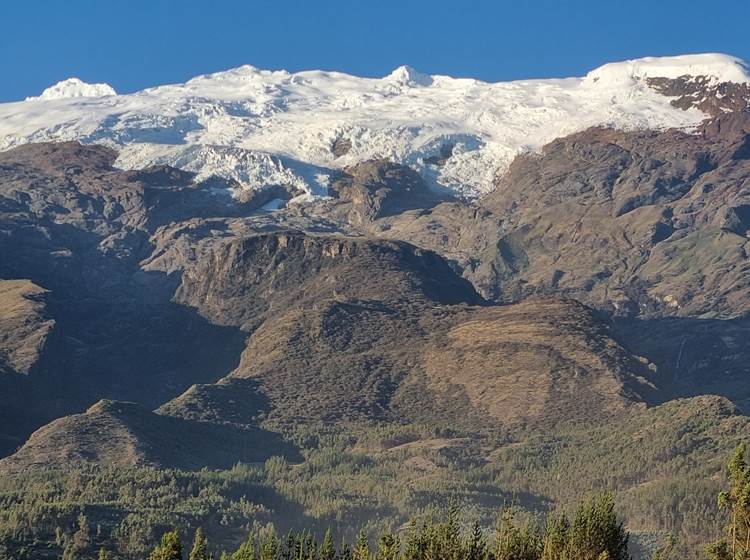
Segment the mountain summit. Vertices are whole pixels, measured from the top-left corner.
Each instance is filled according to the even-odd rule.
[[[91,84],[84,82],[78,78],[72,77],[47,88],[37,97],[27,97],[25,101],[47,100],[51,100],[84,97],[101,97],[118,95],[112,87],[105,83]]]
[[[494,83],[424,74],[404,65],[382,79],[361,78],[337,72],[307,71],[295,73],[260,70],[251,66],[196,77],[183,84],[167,85],[119,96],[106,84],[86,84],[74,78],[53,86],[32,101],[0,105],[0,150],[31,142],[72,140],[109,145],[121,152],[116,165],[130,170],[165,163],[199,174],[200,178],[218,177],[228,180],[235,196],[281,184],[290,185],[305,197],[326,196],[339,169],[365,160],[385,158],[415,168],[431,187],[472,198],[488,192],[518,154],[537,151],[550,140],[597,125],[625,130],[679,128],[689,129],[734,102],[733,110],[747,103],[750,77],[743,61],[721,53],[632,60],[604,65],[581,78],[534,80]]]

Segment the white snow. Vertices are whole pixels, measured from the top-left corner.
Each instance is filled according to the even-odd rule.
[[[684,76],[705,76],[715,83],[728,82],[742,83],[750,81],[747,64],[739,58],[721,54],[698,54],[669,57],[651,57],[615,63],[606,64],[590,72],[586,77],[587,81],[608,87],[620,87],[630,85],[632,82],[652,77],[677,78]]]
[[[300,201],[326,194],[330,171],[373,157],[384,157],[413,166],[434,186],[452,189],[471,198],[491,189],[494,176],[505,171],[516,154],[535,150],[557,137],[599,125],[624,129],[693,127],[706,117],[696,109],[686,111],[670,106],[670,99],[649,88],[644,77],[706,76],[712,81],[749,82],[750,74],[741,60],[720,53],[660,58],[648,58],[604,65],[581,78],[486,83],[478,80],[424,75],[404,65],[382,79],[362,78],[336,72],[308,71],[296,73],[262,70],[249,66],[196,77],[185,83],[156,87],[126,95],[115,95],[109,86],[69,80],[47,90],[37,99],[0,105],[0,150],[29,142],[53,140],[76,140],[109,144],[122,152],[117,165],[130,169],[163,162],[197,172],[201,178],[216,175],[234,179],[245,189],[259,189],[269,185],[287,184],[308,193]],[[441,168],[424,162],[427,157],[439,154],[443,144],[454,145],[453,154]],[[338,159],[330,149],[336,140],[347,140],[352,148]]]
[[[278,210],[283,207],[285,201],[276,197],[264,205],[260,207],[260,209],[268,212],[272,212]]]
[[[115,90],[107,84],[102,83],[96,84],[91,84],[84,82],[77,78],[73,77],[60,82],[44,90],[40,96],[36,97],[28,97],[25,101],[62,99],[76,97],[100,97],[117,95]]]

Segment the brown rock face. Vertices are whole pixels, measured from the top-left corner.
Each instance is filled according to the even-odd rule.
[[[750,106],[750,84],[726,82],[715,84],[708,77],[700,77],[683,76],[678,78],[662,78],[658,77],[648,78],[647,82],[650,87],[666,96],[675,97],[671,102],[673,106],[686,110],[692,108],[696,108],[707,114],[717,117],[726,113],[747,111]]]
[[[289,308],[315,305],[316,301],[330,299],[373,299],[381,301],[437,302],[450,304],[461,303],[478,303],[482,301],[469,282],[458,276],[441,257],[403,242],[311,235],[295,232],[279,232],[238,239],[227,238],[214,243],[211,251],[185,269],[180,286],[175,295],[176,301],[198,308],[202,314],[217,324],[235,325],[249,331],[253,322],[272,313],[277,313]]]
[[[55,322],[50,316],[46,305],[47,291],[27,280],[0,280],[0,456],[13,451],[23,442],[23,436],[38,425],[39,420],[30,409],[35,408],[29,405],[25,389],[30,383],[29,376],[36,376],[43,367],[43,360]]]
[[[68,143],[32,145],[0,154],[0,273],[3,305],[0,309],[0,364],[0,413],[3,429],[0,452],[13,451],[34,428],[61,415],[80,410],[103,397],[119,397],[157,406],[197,382],[213,381],[231,369],[242,346],[242,335],[210,325],[193,311],[169,302],[176,283],[162,274],[146,273],[139,268],[138,260],[149,251],[149,234],[153,221],[162,221],[169,212],[176,216],[184,210],[168,202],[176,191],[201,189],[186,185],[187,174],[169,169],[126,172],[110,167],[117,154],[106,148]],[[191,335],[206,337],[207,345],[195,345]],[[8,371],[26,375],[6,375]]]
[[[345,169],[343,175],[331,184],[331,192],[334,197],[344,202],[349,202],[351,207],[347,217],[352,224],[361,226],[380,218],[400,214],[408,210],[419,208],[429,208],[450,197],[446,195],[441,196],[431,191],[419,174],[405,166],[384,160],[371,160]]]
[[[676,131],[632,133],[595,129],[554,141],[540,155],[521,156],[483,202],[503,219],[503,227],[495,247],[489,248],[494,276],[486,284],[501,299],[516,298],[533,291],[562,292],[617,314],[698,316],[708,314],[732,318],[750,312],[750,278],[748,274],[746,209],[749,199],[750,160],[743,156],[750,116],[734,116],[712,122],[695,135]]]
[[[8,374],[13,373],[28,375],[38,363],[49,335],[54,326],[54,321],[47,314],[45,307],[45,299],[46,291],[27,280],[0,280],[0,372]]]

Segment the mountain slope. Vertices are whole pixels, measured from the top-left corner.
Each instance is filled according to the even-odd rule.
[[[680,532],[687,559],[715,528],[699,524],[713,503],[722,455],[747,433],[750,349],[750,221],[750,87],[743,63],[718,54],[608,64],[583,78],[491,84],[421,74],[405,67],[378,81],[322,72],[270,73],[247,67],[124,96],[70,81],[39,99],[0,106],[0,146],[16,146],[0,154],[0,456],[1,521],[41,543],[52,542],[57,527],[71,527],[79,510],[101,521],[108,537],[137,535],[140,558],[156,525],[206,524],[231,541],[251,523],[304,515],[325,523],[365,517],[396,525],[431,502],[457,496],[485,518],[514,495],[530,510],[570,503],[596,486],[613,489],[625,500],[630,524],[653,538],[656,531]],[[16,488],[77,478],[81,473],[102,487],[72,505],[68,498],[50,507],[35,489],[19,504]],[[170,510],[154,512],[150,481],[176,478],[190,481],[172,495]],[[126,505],[132,488],[146,490],[137,514]],[[277,453],[290,457],[218,472],[237,461],[260,462]],[[67,138],[84,142],[32,142]]]
[[[54,327],[54,321],[48,317],[45,307],[45,290],[26,280],[0,280],[0,374],[28,374],[37,364],[51,331]]]
[[[252,428],[242,430],[173,418],[156,414],[134,403],[111,401],[99,401],[82,414],[63,417],[36,431],[16,454],[0,461],[0,471],[16,471],[35,468],[50,469],[65,468],[72,464],[86,464],[130,466],[155,466],[193,470],[205,467],[228,468],[239,462],[252,462],[263,461],[273,455],[296,457],[293,447],[285,443],[275,434]]]
[[[750,153],[747,149],[750,133],[750,115],[744,113],[721,116],[691,135],[678,131],[628,133],[599,128],[556,140],[539,155],[520,157],[483,202],[503,219],[505,230],[497,243],[495,264],[497,293],[512,297],[538,290],[563,292],[620,315],[648,314],[738,316],[750,310],[750,277],[747,259],[750,199]]]

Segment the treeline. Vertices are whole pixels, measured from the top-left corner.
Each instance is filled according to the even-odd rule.
[[[310,531],[291,531],[281,539],[272,528],[253,531],[245,543],[232,552],[223,551],[217,556],[212,554],[202,529],[197,530],[188,556],[189,560],[328,560],[629,560],[628,546],[629,535],[617,515],[612,495],[604,494],[586,500],[579,505],[573,515],[553,514],[542,523],[531,520],[519,521],[517,509],[509,508],[502,509],[494,534],[487,534],[477,521],[468,527],[461,523],[457,509],[451,506],[442,520],[413,521],[404,530],[383,532],[372,549],[365,532],[361,530],[355,542],[336,545],[331,530],[327,531],[320,543]],[[727,512],[728,524],[723,538],[706,546],[706,557],[712,560],[750,560],[750,466],[746,457],[747,447],[743,443],[733,454],[728,466],[728,487],[718,495],[718,507]],[[184,560],[185,553],[177,530],[165,533],[160,543],[149,555],[149,560]],[[655,552],[654,560],[668,560],[674,549],[674,541],[668,538],[663,547]],[[107,560],[107,551],[101,550],[100,560]]]
[[[310,531],[292,531],[280,538],[274,530],[254,531],[247,541],[233,552],[222,552],[217,556],[212,555],[202,530],[197,530],[188,556],[189,560],[332,560],[603,560],[628,560],[628,535],[616,514],[613,498],[608,494],[589,499],[581,504],[571,519],[564,514],[552,516],[541,526],[530,521],[520,522],[513,508],[503,509],[495,533],[488,536],[477,521],[468,527],[461,523],[457,508],[449,508],[443,520],[412,521],[403,531],[389,531],[382,533],[372,547],[364,531],[360,531],[356,542],[336,544],[332,532],[328,531],[319,543]],[[149,560],[184,560],[185,555],[178,531],[171,531],[163,535],[161,542],[149,555]],[[99,557],[106,558],[106,550]]]

